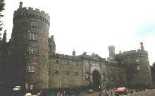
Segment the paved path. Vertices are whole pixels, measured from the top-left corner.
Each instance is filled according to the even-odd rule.
[[[79,96],[98,96],[99,92],[94,92],[90,93],[86,92],[82,92],[82,94],[81,92]]]

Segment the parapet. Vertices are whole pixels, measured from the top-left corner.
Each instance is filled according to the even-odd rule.
[[[50,16],[46,13],[43,11],[38,9],[34,9],[30,7],[26,8],[28,7],[20,7],[22,8],[18,8],[14,13],[14,20],[16,18],[23,17],[21,16],[26,17],[32,18],[30,17],[34,18],[39,19],[43,22],[48,23],[46,24],[50,24]]]
[[[147,57],[148,55],[147,51],[143,50],[139,50],[141,49],[137,50],[134,50],[126,51],[122,53],[116,55],[117,59],[119,57],[120,58],[124,58],[129,57],[133,58],[138,57]]]

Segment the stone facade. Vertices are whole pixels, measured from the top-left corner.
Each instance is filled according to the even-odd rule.
[[[103,58],[96,54],[89,55],[85,52],[80,55],[76,55],[75,51],[73,51],[73,55],[68,55],[60,54],[56,53],[56,45],[53,36],[48,37],[49,32],[50,20],[48,15],[44,12],[37,9],[27,8],[23,7],[21,2],[19,8],[15,11],[14,15],[13,24],[14,24],[11,38],[9,42],[6,42],[6,32],[3,37],[4,38],[0,42],[1,47],[0,53],[1,58],[0,62],[3,68],[5,64],[7,76],[5,77],[11,86],[19,85],[23,86],[27,89],[44,89],[73,88],[77,88],[81,87],[92,86],[97,88],[102,87],[107,87],[128,86],[130,87],[135,86],[150,86],[152,82],[151,79],[151,73],[149,65],[148,57],[148,53],[144,49],[142,42],[141,44],[141,48],[137,50],[128,51],[123,53],[115,54],[115,47],[110,45],[109,50],[109,57],[107,60]]]
[[[152,81],[153,84],[152,85],[153,88],[155,88],[155,74],[154,76],[155,72],[155,61],[151,67],[151,69]]]

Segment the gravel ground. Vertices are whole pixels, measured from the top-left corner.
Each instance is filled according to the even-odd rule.
[[[127,96],[155,96],[155,89],[148,89],[150,90],[141,91],[132,93],[128,93]],[[86,92],[82,92],[82,94],[81,92],[79,96],[99,96],[99,92],[94,92],[90,93]],[[122,96],[124,95],[119,95]]]
[[[128,94],[128,96],[155,96],[155,89],[150,89],[152,90],[147,90],[133,93],[132,94]]]

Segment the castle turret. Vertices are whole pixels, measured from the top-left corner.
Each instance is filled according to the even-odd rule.
[[[43,89],[48,88],[48,63],[47,65],[48,59],[48,55],[49,49],[48,44],[48,36],[49,32],[50,20],[49,15],[44,12],[45,11],[41,11],[38,9],[28,8],[22,7],[23,2],[20,2],[20,5],[18,9],[14,12],[13,23],[13,30],[11,38],[11,42],[12,46],[15,46],[11,49],[12,51],[12,61],[18,70],[16,70],[16,75],[18,75],[16,79],[18,79],[21,84],[23,80],[25,84],[27,89],[31,88],[32,89]]]
[[[125,67],[126,67],[127,79],[127,85],[130,87],[139,88],[146,87],[144,88],[150,87],[150,86],[152,82],[151,77],[151,73],[148,57],[148,53],[144,49],[143,43],[142,42],[140,43],[141,47],[139,50],[133,50],[124,52],[121,54],[117,55],[117,57],[116,57],[119,62]]]
[[[53,35],[48,39],[49,47],[49,55],[54,55],[56,50],[56,45],[54,40],[54,36]]]

